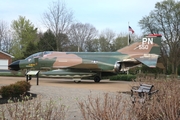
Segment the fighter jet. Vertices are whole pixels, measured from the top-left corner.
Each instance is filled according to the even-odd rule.
[[[160,55],[161,38],[161,34],[150,34],[148,35],[143,37],[140,42],[136,42],[116,51],[117,52],[69,52],[49,51],[39,52],[32,55],[23,60],[20,60],[16,61],[9,65],[10,70],[14,70],[17,71],[21,69],[32,70],[39,70],[41,71],[41,75],[48,76],[54,76],[62,78],[71,78],[75,80],[81,81],[81,79],[86,78],[93,77],[95,82],[100,82],[103,76],[108,76],[117,74],[132,67],[136,66],[140,64],[143,64],[149,67],[155,68],[157,64],[157,61]]]

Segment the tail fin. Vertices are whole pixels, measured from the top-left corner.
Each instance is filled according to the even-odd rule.
[[[122,54],[127,54],[128,56],[128,58],[133,58],[142,63],[150,67],[156,67],[158,56],[159,58],[160,53],[161,39],[161,35],[159,34],[150,34],[148,35],[144,37],[143,37],[141,42],[137,42],[123,48],[118,50],[117,52],[120,52]]]
[[[151,54],[155,54],[159,55],[160,53],[161,39],[161,35],[159,34],[150,34],[148,35],[144,37],[143,37],[141,42],[136,42],[130,45],[116,51],[118,52],[126,54],[132,54],[141,53],[146,54],[150,53]]]

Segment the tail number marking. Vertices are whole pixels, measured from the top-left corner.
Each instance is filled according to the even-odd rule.
[[[144,49],[148,49],[149,48],[149,44],[153,44],[153,38],[143,38],[142,40],[142,44],[138,46],[138,48],[144,50]]]

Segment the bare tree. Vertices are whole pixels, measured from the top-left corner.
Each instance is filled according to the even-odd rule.
[[[116,34],[113,30],[110,29],[106,29],[102,31],[99,38],[99,44],[100,48],[99,48],[101,52],[107,52],[114,51],[113,46],[113,41],[115,40]]]
[[[11,32],[8,27],[7,23],[3,21],[0,21],[0,50],[4,51],[9,53],[10,45],[11,47],[12,38],[11,35],[12,37]]]
[[[85,51],[85,42],[88,41],[89,41],[95,38],[98,32],[94,26],[90,24],[86,23],[87,24],[78,23],[74,23],[76,24],[72,24],[70,28],[69,34],[69,38],[70,38],[72,44],[78,47],[78,51]]]
[[[109,29],[106,29],[102,31],[100,35],[100,37],[103,37],[107,39],[109,41],[107,42],[112,42],[116,36],[116,34],[113,30]]]
[[[157,24],[158,23],[154,22],[154,17],[153,13],[149,13],[151,14],[148,16],[142,17],[144,18],[140,20],[139,23],[139,24],[142,30],[143,29],[144,30],[144,34],[149,33],[147,34],[151,33],[153,34],[154,33],[159,33],[159,30],[157,29],[159,29]]]
[[[73,15],[72,11],[67,9],[66,6],[66,4],[59,0],[56,2],[52,2],[52,5],[51,3],[48,9],[48,11],[43,14],[43,20],[42,18],[43,23],[46,27],[46,28],[51,30],[55,36],[56,43],[57,47],[57,51],[62,51],[62,47],[61,43],[63,43],[63,42],[59,35],[62,34],[66,34],[69,28],[69,27],[73,20]]]

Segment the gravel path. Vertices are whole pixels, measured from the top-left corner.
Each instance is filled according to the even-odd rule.
[[[84,101],[89,97],[87,96],[91,95],[94,97],[99,96],[103,98],[104,97],[104,93],[109,93],[109,94],[114,96],[114,95],[118,94],[117,91],[129,91],[131,87],[131,83],[130,82],[126,82],[120,81],[122,82],[114,81],[115,82],[106,80],[99,83],[95,83],[91,81],[82,81],[84,82],[78,84],[74,83],[71,81],[55,79],[49,78],[51,79],[45,78],[40,78],[40,84],[38,87],[36,84],[36,80],[31,80],[30,83],[32,85],[30,91],[30,92],[38,95],[38,97],[41,97],[43,101],[43,102],[47,102],[51,99],[54,101],[59,101],[64,105],[68,107],[68,111],[66,115],[66,120],[83,120],[80,110],[78,106],[78,101]],[[20,77],[0,77],[0,86],[4,85],[8,85],[20,80],[24,80],[26,78]],[[123,96],[129,97],[129,95],[125,95],[125,93]]]
[[[88,97],[88,95],[97,96],[102,96],[103,98],[103,94],[107,92],[100,90],[90,90],[86,89],[72,88],[61,87],[41,86],[32,86],[30,92],[33,93],[40,95],[41,95],[42,99],[47,102],[49,99],[53,99],[55,101],[59,101],[59,99],[61,103],[68,106],[68,111],[66,115],[66,120],[83,120],[80,110],[78,107],[78,101],[85,101]],[[117,94],[114,92],[108,92],[110,94]]]

